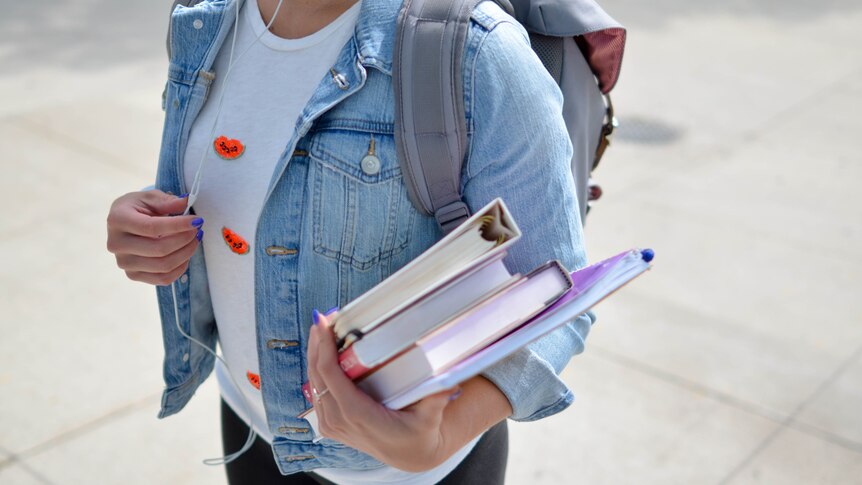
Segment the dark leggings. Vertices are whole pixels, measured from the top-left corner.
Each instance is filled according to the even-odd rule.
[[[504,420],[487,431],[472,450],[458,466],[438,483],[443,485],[470,484],[479,483],[493,485],[504,483],[508,451],[508,432],[506,423]],[[285,476],[280,473],[274,460],[270,445],[258,436],[251,449],[232,462],[225,466],[229,485],[265,485],[269,484],[290,485],[305,485],[332,484],[316,474],[302,472]],[[223,400],[221,406],[221,418],[223,447],[226,453],[234,452],[242,447],[248,437],[248,427]]]

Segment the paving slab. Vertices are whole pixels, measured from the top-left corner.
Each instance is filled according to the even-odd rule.
[[[801,106],[824,104],[824,98],[845,88],[847,83],[860,77],[862,60],[845,46],[862,42],[862,35],[856,27],[862,15],[859,5],[830,6],[816,12],[799,1],[777,9],[722,3],[720,8],[709,8],[704,2],[664,1],[665,9],[626,1],[612,1],[602,5],[629,27],[629,39],[623,72],[613,96],[621,126],[595,177],[603,184],[607,199],[618,197],[634,187],[644,188],[674,172],[717,160],[726,161],[727,155],[782,121]],[[789,138],[779,131],[774,136],[783,145],[798,141],[812,147],[827,145],[825,153],[832,153],[833,138],[851,144],[856,140],[841,134],[858,126],[858,122],[844,123],[841,133],[821,129],[829,123],[810,123],[811,116],[797,116],[800,127],[798,135]],[[851,106],[860,99],[838,95],[840,114],[859,112]],[[827,118],[835,125],[845,121],[842,116]],[[814,164],[824,155],[821,150],[809,163]],[[778,161],[772,168],[777,173],[785,166]],[[599,202],[596,209],[599,213],[604,202]]]
[[[857,276],[862,256],[854,249],[862,239],[862,232],[856,222],[862,214],[855,201],[862,200],[852,184],[862,172],[857,168],[842,168],[844,164],[835,160],[823,161],[826,168],[835,167],[839,175],[805,175],[812,181],[806,185],[796,174],[807,160],[792,155],[774,160],[787,163],[791,167],[788,172],[777,174],[757,162],[762,150],[730,160],[722,167],[704,167],[690,173],[669,175],[653,188],[603,200],[600,210],[588,221],[587,238],[593,256],[609,252],[606,248],[629,244],[652,244],[672,257],[663,261],[657,260],[657,272],[651,279],[668,285],[651,285],[666,298],[677,298],[697,309],[717,315],[727,314],[729,310],[749,310],[744,316],[753,317],[768,323],[776,322],[779,316],[792,320],[806,314],[815,306],[821,317],[841,322],[858,320],[862,307],[856,296],[861,286]],[[747,170],[735,165],[751,162]],[[768,309],[766,315],[749,312]],[[819,205],[819,192],[827,202]],[[777,330],[785,329],[784,325],[772,325]]]
[[[210,379],[199,390],[183,412],[162,420],[156,419],[159,403],[158,399],[153,399],[136,411],[117,418],[74,439],[63,442],[37,455],[26,458],[26,463],[35,469],[41,470],[50,481],[59,485],[93,483],[118,484],[202,484],[213,485],[226,483],[223,467],[203,465],[202,460],[222,456],[219,422],[219,400],[217,386],[214,379]]]
[[[165,58],[160,59],[142,59],[119,65],[89,70],[72,70],[64,68],[41,66],[18,72],[13,76],[0,76],[0,89],[5,93],[13,93],[9,96],[5,96],[0,108],[0,120],[34,111],[49,110],[78,99],[103,99],[107,97],[145,90],[155,99],[159,99],[166,79],[167,63]]]
[[[4,176],[0,178],[0,203],[9,208],[2,218],[9,234],[37,232],[46,225],[55,223],[80,213],[98,213],[103,220],[112,201],[124,193],[151,184],[154,177],[150,175],[130,173],[113,161],[85,148],[70,145],[62,140],[52,139],[21,120],[0,121],[0,142],[11,147],[10,156],[16,163],[3,163],[2,169]],[[38,239],[47,245],[64,243],[47,239]],[[104,243],[92,248],[104,248]],[[104,227],[98,231],[104,234]]]
[[[862,453],[852,451],[792,429],[785,429],[773,442],[756,456],[745,468],[738,472],[729,483],[734,485],[749,484],[798,484],[843,485],[858,484],[862,475]]]
[[[846,174],[830,170],[833,166],[842,170],[850,170],[852,163],[859,160],[859,144],[858,135],[860,123],[859,113],[862,108],[862,65],[850,75],[841,77],[825,91],[790,110],[756,136],[753,140],[771,149],[789,148],[811,157],[808,170],[795,175],[816,174],[820,178],[842,177]],[[783,172],[784,165],[773,166],[776,172]],[[816,192],[820,197],[830,197],[830,193]],[[823,162],[831,164],[821,168]]]
[[[97,163],[106,164],[135,176],[154,180],[157,166],[164,114],[161,109],[160,91],[152,91],[148,101],[143,94],[77,100],[72,103],[54,105],[48,110],[32,111],[19,117],[27,128],[43,138],[66,145],[77,152],[89,155]]]
[[[855,249],[862,240],[862,229],[856,221],[862,220],[861,196],[853,183],[862,177],[862,170],[857,163],[835,157],[818,157],[804,153],[802,147],[788,146],[777,149],[758,144],[722,161],[690,170],[665,173],[660,180],[653,180],[653,188],[647,189],[642,186],[628,187],[617,202],[647,211],[680,214],[720,227],[731,228],[738,237],[765,238],[779,245],[808,251],[813,258],[845,259],[855,263],[862,261],[862,256]],[[701,242],[694,236],[689,242],[696,247]],[[814,163],[819,165],[815,175]]]
[[[738,142],[740,136],[768,124],[790,107],[828,90],[838,80],[850,77],[862,67],[862,61],[847,47],[847,38],[811,33],[812,29],[827,30],[831,18],[812,19],[808,22],[786,22],[779,18],[735,15],[730,11],[709,12],[708,16],[679,14],[687,9],[682,2],[674,2],[674,6],[660,13],[667,20],[657,29],[646,28],[638,16],[627,17],[631,10],[617,9],[620,19],[631,29],[619,89],[614,92],[615,103],[624,119],[626,113],[657,117],[687,129],[689,142],[699,145],[714,144],[716,140]],[[862,22],[862,10],[857,8],[841,15]],[[862,39],[858,31],[845,33],[859,43]],[[614,13],[613,5],[603,5]]]
[[[645,292],[646,280],[654,274],[646,274],[642,286],[627,288],[612,300],[597,308],[598,321],[586,347],[596,347],[622,361],[631,361],[651,372],[666,376],[669,381],[680,380],[700,388],[735,398],[766,416],[779,418],[789,416],[800,403],[811,396],[819,386],[850,354],[850,343],[843,345],[836,339],[808,337],[800,334],[807,322],[803,320],[796,327],[784,333],[766,330],[735,320],[717,317],[698,312],[669,299],[661,299]],[[858,336],[845,332],[847,340],[858,342]]]
[[[42,2],[18,2],[9,4],[0,23],[0,60],[5,68],[0,73],[0,92],[7,93],[0,105],[0,119],[34,110],[50,109],[80,98],[97,98],[146,88],[158,96],[164,83],[167,67],[165,44],[169,6],[161,2],[127,2],[111,4],[90,0],[73,1],[47,0]]]
[[[862,452],[862,385],[862,358],[857,357],[847,370],[842,374],[806,406],[796,418],[798,422],[825,431],[849,441],[855,450]]]
[[[728,406],[699,393],[643,374],[636,370],[588,352],[573,359],[564,373],[564,378],[576,394],[575,403],[561,414],[533,423],[512,423],[511,428],[510,462],[506,482],[516,484],[548,484],[575,483],[607,484],[630,483],[656,484],[715,483],[735,464],[740,461],[779,425],[774,422]]]
[[[22,234],[6,237],[0,243],[4,271],[0,277],[0,306],[5,310],[1,326],[4,336],[0,343],[0,395],[16,397],[0,401],[0,447],[18,453],[70,432],[161,391],[161,338],[153,287],[128,281],[104,248],[104,211],[98,210],[45,225],[34,235]]]
[[[680,18],[703,22],[715,15],[732,15],[740,19],[753,18],[763,18],[772,20],[789,26],[815,24],[826,21],[831,22],[839,21],[851,13],[860,11],[860,5],[854,0],[827,0],[817,3],[813,3],[806,0],[788,0],[780,3],[766,2],[749,2],[745,0],[732,0],[721,3],[698,1],[693,2],[684,0],[657,0],[648,4],[634,0],[606,0],[602,5],[617,16],[627,25],[636,26],[645,30],[662,30],[669,21]],[[858,34],[858,30],[850,25],[843,26],[836,30],[850,34]],[[741,30],[737,35],[742,36],[752,33]]]
[[[38,476],[35,475],[29,470],[20,464],[12,464],[0,467],[0,483],[7,485],[51,485],[51,483]]]
[[[593,259],[628,245],[653,245],[658,252],[654,271],[631,289],[640,298],[634,306],[628,305],[628,289],[599,309],[599,315],[626,324],[596,338],[593,343],[703,385],[709,386],[786,415],[862,343],[862,329],[853,323],[862,319],[862,302],[858,299],[862,258],[856,248],[862,240],[860,197],[855,183],[862,175],[858,163],[854,163],[853,132],[862,127],[855,116],[860,101],[858,80],[843,82],[839,91],[824,94],[817,102],[803,105],[749,142],[718,156],[649,178],[639,186],[623,175],[625,191],[600,201],[587,223],[587,239]],[[630,169],[621,163],[602,168],[606,185],[613,187],[619,175]],[[837,135],[841,140],[827,149],[829,156],[818,156],[816,143]],[[812,128],[803,136],[806,119],[830,119]],[[646,173],[641,163],[633,162],[635,172]]]

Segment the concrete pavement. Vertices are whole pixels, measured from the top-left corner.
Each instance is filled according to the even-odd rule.
[[[599,317],[584,354],[572,361],[564,375],[578,398],[570,410],[536,423],[511,425],[509,484],[723,483],[862,484],[862,254],[862,196],[856,186],[861,179],[862,57],[855,46],[862,45],[862,4],[852,1],[727,3],[612,0],[602,4],[630,29],[623,75],[614,97],[623,128],[596,175],[606,192],[588,219],[587,237],[592,260],[634,245],[652,245],[657,253],[654,270],[598,308]],[[208,381],[184,413],[161,421],[155,419],[161,387],[161,342],[152,288],[127,281],[104,249],[106,211],[113,198],[151,183],[161,130],[160,95],[166,69],[163,39],[167,2],[13,1],[0,23],[0,142],[3,149],[0,189],[5,235],[0,240],[0,484],[179,483],[224,483],[223,470],[202,465],[199,460],[220,455],[216,386]]]

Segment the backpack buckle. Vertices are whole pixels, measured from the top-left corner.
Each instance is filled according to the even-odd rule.
[[[606,149],[610,144],[612,135],[614,131],[619,125],[618,119],[614,115],[614,110],[610,96],[606,94],[604,96],[606,104],[606,113],[605,122],[601,129],[599,143],[598,143],[591,171],[595,170],[602,158]]]
[[[435,212],[435,218],[444,235],[446,235],[459,225],[469,218],[470,212],[466,204],[462,200],[458,200],[438,209]]]

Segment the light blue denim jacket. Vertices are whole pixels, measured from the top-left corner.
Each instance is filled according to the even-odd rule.
[[[329,466],[367,469],[383,466],[376,459],[328,439],[314,445],[307,421],[295,417],[309,407],[300,389],[306,379],[306,345],[312,310],[344,305],[420,254],[441,237],[434,219],[420,215],[411,204],[403,183],[394,145],[394,102],[391,81],[393,37],[400,0],[363,0],[353,39],[345,45],[330,73],[326,74],[300,115],[273,174],[251,247],[255,260],[256,328],[262,390],[268,424],[274,436],[273,451],[283,474]],[[525,273],[550,259],[559,259],[571,270],[585,265],[582,229],[569,166],[572,150],[561,113],[562,95],[531,50],[524,30],[492,2],[483,2],[475,11],[469,32],[463,69],[470,149],[462,177],[464,199],[473,211],[499,196],[505,200],[524,234],[506,261],[510,270]],[[178,7],[172,16],[171,57],[164,100],[166,114],[156,187],[178,195],[186,185],[181,164],[191,126],[203,106],[216,73],[210,69],[234,21],[236,0],[214,0],[189,8]],[[514,411],[511,419],[529,421],[557,413],[572,403],[573,395],[557,375],[573,355],[580,352],[593,319],[585,315],[485,372],[508,398]],[[213,369],[213,357],[177,332],[170,286],[157,288],[165,348],[164,375],[165,385],[160,418],[180,411]],[[181,327],[214,349],[218,336],[209,293],[203,251],[200,247],[176,287]],[[381,167],[378,173],[368,174],[359,165],[373,138]],[[260,86],[256,89],[279,89],[275,86]]]

